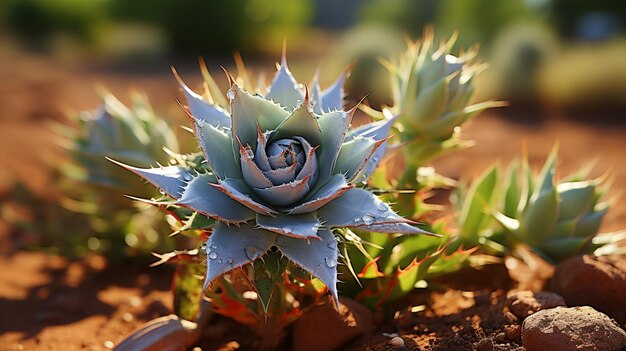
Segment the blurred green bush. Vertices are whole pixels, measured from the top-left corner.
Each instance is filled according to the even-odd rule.
[[[106,8],[107,0],[92,0],[88,1],[80,0],[4,0],[0,6],[0,19],[7,27],[26,39],[37,44],[43,44],[46,38],[52,35],[62,33],[69,33],[85,44],[95,41],[99,29],[107,20]]]
[[[0,22],[11,31],[28,42],[46,48],[54,37],[60,34],[67,35],[78,41],[81,45],[96,48],[104,41],[111,42],[107,36],[115,35],[120,39],[125,39],[117,27],[132,29],[128,24],[139,24],[153,26],[163,35],[169,50],[173,52],[190,52],[196,54],[221,54],[230,55],[234,50],[247,51],[264,51],[278,49],[284,40],[294,40],[310,22],[313,8],[312,0],[240,0],[218,1],[186,0],[175,1],[166,0],[5,0],[0,5]]]
[[[552,107],[570,112],[581,113],[586,113],[592,110],[597,111],[626,111],[626,39],[617,39],[612,41],[601,43],[594,43],[565,47],[559,54],[546,62],[541,68],[538,78],[538,90],[543,102]]]

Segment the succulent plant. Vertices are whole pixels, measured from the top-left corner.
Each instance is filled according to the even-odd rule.
[[[453,248],[448,245],[450,241],[450,235],[444,235],[440,237],[426,236],[391,236],[378,233],[362,233],[362,247],[358,248],[352,246],[345,248],[344,256],[350,257],[350,262],[359,281],[346,280],[345,292],[359,301],[371,307],[379,307],[398,299],[410,292],[417,286],[426,287],[420,283],[434,277],[455,271],[463,267],[469,256],[474,250],[465,250],[461,248]],[[441,220],[431,228],[432,232],[445,233]],[[368,255],[357,255],[357,250],[365,250]],[[366,248],[365,243],[369,244]]]
[[[466,247],[480,246],[483,250],[493,255],[501,256],[505,255],[508,251],[507,247],[511,247],[510,242],[500,228],[495,226],[496,222],[489,210],[496,207],[499,200],[498,186],[499,184],[501,171],[498,167],[493,166],[488,169],[475,180],[473,182],[465,192],[461,188],[456,188],[451,200],[456,205],[458,213],[457,220],[459,225],[457,238],[455,239],[456,245],[462,245]]]
[[[493,251],[504,253],[515,248],[518,243],[525,243],[541,256],[551,262],[557,262],[580,253],[588,253],[622,238],[621,234],[617,235],[607,234],[598,236],[600,225],[610,206],[610,202],[601,200],[607,188],[601,178],[588,180],[589,167],[560,181],[555,178],[556,170],[557,152],[556,147],[547,159],[539,176],[534,178],[527,160],[513,162],[509,167],[505,181],[500,178],[501,171],[495,166],[486,171],[471,187],[463,203],[460,237],[466,242],[478,243]],[[498,222],[502,227],[494,227]]]
[[[83,112],[78,117],[78,129],[74,130],[61,127],[66,137],[66,143],[77,166],[66,173],[71,177],[91,184],[135,195],[150,196],[153,192],[150,188],[138,189],[136,182],[128,173],[120,169],[106,160],[105,156],[112,157],[120,161],[146,167],[154,162],[167,163],[170,157],[162,151],[164,147],[177,153],[178,147],[176,136],[166,122],[155,114],[145,96],[137,93],[132,96],[132,105],[129,109],[113,95],[105,91],[102,95],[102,105],[95,113]]]
[[[529,171],[521,172],[513,166],[507,186],[503,191],[504,199],[503,211],[496,214],[495,218],[517,239],[528,244],[532,249],[551,262],[556,262],[580,253],[592,252],[599,247],[594,239],[598,233],[601,223],[609,208],[611,203],[600,201],[604,192],[601,186],[601,179],[586,180],[584,175],[575,175],[560,182],[555,179],[557,154],[556,147],[546,161],[541,172],[536,180],[531,181],[528,175]],[[530,170],[528,165],[525,161],[520,168]],[[526,179],[524,183],[521,179]]]
[[[334,228],[350,227],[382,232],[418,234],[428,233],[414,226],[412,222],[397,215],[388,205],[367,190],[354,186],[367,179],[380,160],[379,154],[385,146],[387,135],[393,120],[389,119],[370,123],[353,130],[349,129],[354,111],[343,111],[343,75],[330,87],[323,92],[315,81],[310,90],[296,82],[283,55],[280,66],[265,96],[247,93],[229,74],[230,87],[226,94],[231,113],[193,91],[180,81],[188,103],[188,112],[194,132],[209,169],[203,173],[182,165],[143,169],[119,163],[159,188],[174,200],[174,205],[190,209],[216,221],[207,243],[207,262],[205,286],[226,272],[255,260],[275,247],[288,259],[321,280],[337,300],[337,266],[339,257]]]
[[[364,110],[374,117],[389,116],[396,116],[399,128],[396,134],[403,145],[407,180],[411,185],[415,185],[415,174],[418,167],[424,166],[430,161],[443,153],[466,147],[472,143],[460,140],[460,126],[481,111],[500,104],[490,101],[474,104],[470,101],[474,92],[474,78],[484,67],[475,63],[477,46],[458,56],[450,54],[457,37],[453,36],[446,42],[437,47],[434,41],[434,34],[432,30],[426,30],[422,42],[408,43],[408,48],[396,62],[383,60],[380,62],[390,71],[393,97],[393,107],[383,107],[383,113],[368,108]]]
[[[160,119],[152,109],[148,100],[144,95],[137,93],[131,96],[132,105],[128,108],[109,92],[100,89],[101,105],[96,111],[79,113],[67,116],[67,124],[56,123],[51,126],[66,154],[60,159],[54,159],[49,162],[53,170],[52,190],[60,194],[51,202],[32,193],[32,201],[36,200],[41,203],[32,207],[33,215],[39,218],[37,222],[44,224],[35,226],[38,240],[66,255],[79,256],[89,252],[96,251],[112,256],[142,256],[156,249],[171,249],[172,241],[157,234],[169,227],[162,215],[144,205],[140,208],[120,196],[129,193],[144,197],[158,196],[158,192],[151,186],[138,184],[135,177],[106,160],[104,155],[111,155],[126,162],[147,166],[155,161],[165,163],[170,159],[163,149],[179,152],[176,136],[165,120]]]

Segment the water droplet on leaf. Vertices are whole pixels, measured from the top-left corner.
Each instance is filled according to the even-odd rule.
[[[249,246],[243,249],[248,259],[253,260],[257,259],[260,256],[259,249],[253,246]]]
[[[294,230],[291,227],[287,226],[283,227],[282,228],[283,232],[288,233],[290,233]]]
[[[388,209],[387,205],[383,202],[381,201],[379,202],[378,202],[376,206],[378,210],[382,212],[386,212]]]
[[[210,259],[216,259],[217,257],[217,253],[215,252],[209,252],[208,257]]]
[[[332,268],[336,266],[337,265],[337,261],[333,258],[329,257],[326,257],[325,260],[326,265],[330,268]]]
[[[368,214],[367,214],[362,217],[363,222],[367,225],[371,225],[374,221],[375,220],[373,216]]]
[[[235,93],[234,88],[233,90],[232,88],[227,91],[226,96],[228,99],[232,101],[235,97]]]

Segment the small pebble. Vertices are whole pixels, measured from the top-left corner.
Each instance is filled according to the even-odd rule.
[[[397,348],[404,347],[405,343],[403,339],[400,337],[397,336],[392,338],[389,341],[389,343],[392,347]]]
[[[134,318],[132,314],[127,312],[123,314],[122,318],[125,322],[129,322],[133,321]]]
[[[141,300],[140,298],[136,296],[133,296],[128,299],[130,305],[134,307],[137,307],[141,305]]]
[[[108,340],[103,343],[103,344],[105,348],[109,349],[113,349],[114,347],[114,343],[112,341]]]

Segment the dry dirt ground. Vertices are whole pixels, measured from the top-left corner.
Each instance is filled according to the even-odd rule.
[[[110,264],[96,256],[77,263],[40,253],[16,252],[11,245],[6,223],[0,219],[0,350],[106,350],[143,322],[168,313],[171,307],[168,289],[171,271],[166,268],[149,269],[141,265],[120,266]],[[124,96],[131,85],[147,92],[158,110],[170,111],[177,88],[166,65],[156,67],[163,74],[154,74],[152,68],[131,74],[128,70],[105,69],[58,60],[54,61],[4,48],[0,52],[0,187],[6,189],[15,178],[23,180],[36,191],[45,192],[48,186],[46,160],[56,150],[46,122],[60,117],[68,108],[83,109],[96,107],[97,97],[92,88],[95,81],[103,84],[116,94]],[[609,171],[615,181],[609,196],[619,196],[626,187],[626,122],[605,124],[601,121],[585,124],[567,121],[563,118],[525,118],[521,111],[514,114],[504,109],[482,115],[464,130],[465,138],[477,141],[474,147],[442,159],[436,164],[440,173],[453,178],[472,178],[496,160],[507,164],[527,145],[530,162],[539,167],[556,141],[560,143],[560,173],[564,174],[577,169],[589,160],[596,159],[595,176]],[[505,321],[496,308],[501,304],[507,287],[486,278],[491,288],[470,293],[453,290],[426,297],[414,296],[416,300],[427,301],[428,309],[417,319],[410,317],[405,323],[419,326],[422,335],[414,345],[425,347],[434,343],[428,340],[459,334],[463,337],[458,343],[435,345],[432,349],[444,349],[458,345],[462,350],[486,335],[497,333]],[[626,228],[626,196],[618,199],[605,221],[603,230],[610,231]],[[401,322],[380,329],[352,349],[368,349],[366,345],[380,345],[382,332],[407,331]],[[188,70],[185,75],[198,78],[196,71]],[[384,350],[382,346],[371,346],[370,350]]]

